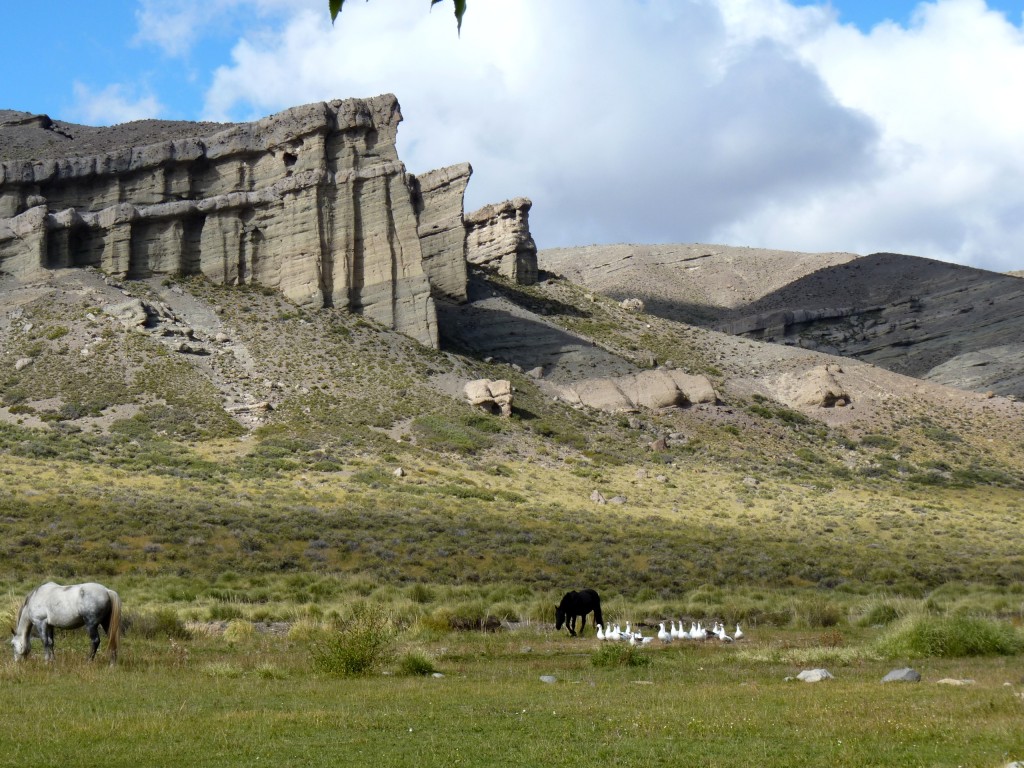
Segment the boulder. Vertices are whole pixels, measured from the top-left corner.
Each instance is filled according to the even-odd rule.
[[[132,299],[116,304],[108,305],[103,308],[104,313],[117,319],[125,328],[131,328],[143,326],[147,323],[149,315],[145,304],[140,299]]]
[[[511,382],[507,380],[498,380],[480,379],[467,382],[464,387],[464,394],[468,402],[472,405],[480,407],[488,412],[506,417],[511,416],[513,393]]]
[[[833,675],[824,668],[817,668],[819,669],[804,670],[797,675],[797,679],[809,683],[819,682],[831,679],[833,679]]]
[[[903,668],[890,671],[882,680],[883,683],[892,682],[921,682],[921,674],[911,668]]]
[[[851,402],[851,397],[835,376],[842,373],[841,367],[832,363],[817,367],[806,373],[800,382],[795,393],[795,401],[797,405],[824,407],[844,406]]]
[[[688,375],[677,370],[658,369],[612,378],[585,379],[557,389],[558,398],[575,405],[581,405],[612,413],[629,413],[637,411],[641,408],[654,409],[689,405],[695,403],[716,403],[718,398],[713,385],[705,376]]]

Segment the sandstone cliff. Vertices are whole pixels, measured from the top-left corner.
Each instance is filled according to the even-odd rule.
[[[151,120],[134,135],[172,137],[142,146],[116,146],[103,130],[133,136],[131,128],[85,129],[79,142],[71,130],[44,117],[5,112],[0,123],[0,143],[7,145],[0,166],[0,270],[20,277],[53,268],[95,266],[115,276],[142,277],[164,273],[201,274],[218,283],[241,284],[253,282],[277,289],[299,305],[347,307],[435,347],[438,343],[435,309],[423,263],[416,210],[405,170],[394,145],[401,113],[394,95],[335,101],[298,106],[259,121],[225,127],[196,124],[202,135],[189,135],[179,126],[164,134]],[[103,148],[95,154],[74,155],[75,147]]]
[[[429,280],[434,297],[462,303],[467,300],[466,243],[466,230],[463,215],[463,199],[472,171],[470,163],[463,163],[410,177],[418,220],[418,228],[423,256],[423,266]]]
[[[537,247],[530,233],[528,215],[532,202],[526,198],[521,197],[501,203],[489,205],[465,216],[467,235],[467,259],[470,263],[490,269],[521,284],[528,285],[537,282]]]

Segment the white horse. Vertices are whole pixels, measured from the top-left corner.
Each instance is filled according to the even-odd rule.
[[[54,628],[75,628],[85,626],[92,643],[89,659],[93,660],[100,644],[99,626],[107,633],[111,665],[116,661],[120,632],[121,602],[117,593],[95,582],[64,586],[49,582],[38,587],[27,596],[20,610],[11,642],[16,660],[26,658],[30,653],[32,628],[43,641],[46,661],[52,661],[54,657]]]

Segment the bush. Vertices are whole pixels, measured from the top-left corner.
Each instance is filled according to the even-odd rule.
[[[591,660],[594,667],[639,667],[651,665],[651,658],[639,652],[637,647],[626,644],[619,644],[614,643],[605,643],[591,655]]]
[[[827,628],[839,625],[844,617],[843,611],[836,605],[827,599],[819,597],[814,597],[797,604],[795,610],[798,623],[810,628]]]
[[[224,635],[225,640],[231,643],[250,638],[254,636],[256,631],[254,625],[249,621],[238,619],[234,619],[229,622],[225,630]]]
[[[898,608],[891,602],[881,602],[872,606],[859,620],[858,624],[863,627],[882,626],[886,626],[901,618],[902,614]]]
[[[165,638],[179,640],[191,639],[191,633],[173,609],[163,608],[155,611],[139,614],[131,613],[126,615],[124,621],[127,632],[145,639]]]
[[[395,632],[382,608],[364,603],[357,603],[353,608],[351,617],[336,632],[322,633],[312,641],[311,652],[314,667],[322,673],[334,676],[356,676],[370,674],[392,658],[394,652]]]
[[[399,662],[399,672],[404,675],[413,676],[426,676],[434,674],[437,671],[431,660],[421,653],[411,652],[403,656]]]
[[[967,615],[941,616],[922,614],[905,619],[891,628],[877,643],[879,653],[893,658],[964,657],[971,656],[1014,655],[1024,650],[1024,639],[1010,624]]]

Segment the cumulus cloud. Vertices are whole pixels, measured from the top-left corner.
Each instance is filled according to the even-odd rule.
[[[88,125],[111,125],[140,119],[158,117],[163,113],[164,108],[156,97],[149,93],[136,94],[132,87],[119,84],[111,84],[98,91],[80,82],[75,82],[73,86],[74,102],[68,112],[68,120]]]
[[[841,23],[830,6],[794,6],[784,0],[658,0],[627,4],[614,0],[536,0],[472,4],[459,39],[447,3],[427,13],[424,0],[376,0],[348,5],[333,29],[321,1],[285,9],[275,0],[246,5],[280,21],[255,26],[237,41],[229,64],[216,70],[205,100],[208,119],[250,119],[297,103],[394,91],[408,120],[399,133],[401,155],[413,172],[469,160],[476,170],[466,199],[469,208],[520,194],[533,197],[532,226],[540,247],[601,242],[716,242],[819,251],[900,251],[1002,269],[1019,268],[1024,236],[1024,153],[1019,142],[1024,114],[1016,105],[1024,76],[1022,30],[978,0],[923,2],[909,28],[884,23],[866,34]]]

